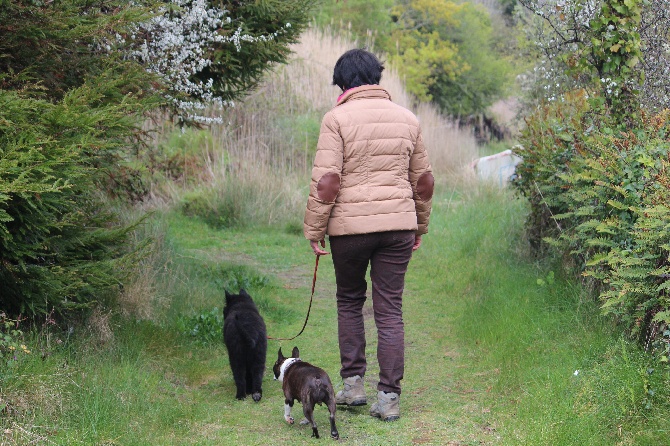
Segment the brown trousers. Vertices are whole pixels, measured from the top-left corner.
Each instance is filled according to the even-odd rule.
[[[372,286],[372,297],[374,318],[378,333],[377,357],[380,370],[378,389],[387,392],[401,393],[400,382],[403,378],[404,370],[404,326],[402,314],[402,298],[405,274],[411,257],[415,236],[414,231],[391,231],[368,234],[339,236],[328,237],[335,270],[337,288],[338,334],[341,362],[340,377],[345,378],[357,375],[364,376],[367,366],[365,352],[366,344],[363,311],[367,288],[366,273],[369,264]]]

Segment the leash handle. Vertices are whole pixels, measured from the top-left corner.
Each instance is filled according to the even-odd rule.
[[[320,255],[316,255],[316,260],[314,270],[312,285],[310,300],[306,317],[302,327],[298,334],[290,338],[279,338],[268,336],[268,340],[284,340],[288,341],[292,340],[296,338],[302,334],[306,327],[311,310],[311,308],[315,291],[315,287],[318,267]]]

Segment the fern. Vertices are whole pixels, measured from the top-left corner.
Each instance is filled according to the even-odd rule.
[[[531,211],[527,223],[531,240],[535,233],[542,233],[545,244],[571,258],[579,273],[595,281],[595,289],[599,289],[604,312],[617,316],[633,336],[645,337],[650,332],[658,333],[664,330],[651,330],[651,324],[670,325],[669,309],[670,251],[670,164],[669,111],[650,117],[643,113],[638,127],[617,134],[608,128],[606,120],[593,121],[581,99],[577,97],[570,102],[548,106],[527,119],[528,126],[524,134],[524,144],[532,147],[523,151],[522,178],[515,184],[519,191],[530,199]],[[560,231],[547,220],[550,216],[561,223]],[[557,116],[571,116],[571,117],[560,122]],[[558,134],[572,136],[554,137]]]

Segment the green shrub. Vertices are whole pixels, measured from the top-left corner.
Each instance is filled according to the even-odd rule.
[[[545,238],[558,236],[566,223],[559,222],[554,216],[567,212],[571,206],[565,199],[564,193],[568,187],[562,175],[569,171],[574,159],[584,148],[584,139],[588,134],[589,122],[585,116],[588,106],[586,102],[580,95],[569,97],[565,102],[554,102],[545,105],[526,118],[526,125],[520,139],[522,145],[517,147],[518,153],[524,160],[516,169],[517,178],[513,184],[519,192],[529,200],[530,212],[527,221],[528,238],[536,254],[542,254],[546,249]]]
[[[20,314],[30,317],[52,313],[62,316],[71,310],[86,307],[119,291],[132,258],[127,237],[134,227],[123,224],[102,195],[116,174],[126,175],[122,167],[128,153],[139,147],[143,114],[159,105],[156,78],[137,64],[101,51],[102,43],[116,32],[121,32],[134,20],[146,19],[142,9],[112,0],[100,5],[78,2],[4,2],[0,12],[0,148],[0,306],[11,317]]]
[[[528,222],[530,237],[536,247],[541,246],[543,241],[555,246],[583,276],[591,278],[602,299],[603,311],[615,315],[633,335],[648,343],[661,334],[670,321],[670,300],[668,294],[670,271],[670,179],[668,175],[670,148],[670,111],[651,117],[643,115],[639,125],[624,132],[618,132],[608,127],[605,120],[591,121],[584,102],[576,98],[572,102],[549,105],[527,120],[528,126],[523,135],[525,149],[520,152],[524,159],[516,186],[532,202]]]
[[[124,274],[124,262],[129,259],[126,240],[131,227],[123,225],[101,201],[96,189],[97,180],[104,171],[104,151],[115,151],[117,130],[108,133],[104,128],[112,126],[124,127],[123,107],[115,106],[92,108],[87,105],[96,91],[86,84],[68,94],[62,103],[52,104],[41,100],[26,98],[14,92],[0,91],[0,305],[10,315],[22,314],[32,316],[49,313],[53,308],[61,315],[68,310],[88,305],[109,291],[118,290]]]
[[[180,332],[194,339],[196,343],[204,345],[220,343],[222,339],[223,316],[221,311],[216,307],[209,311],[206,311],[191,317],[183,317],[178,320],[178,327]]]
[[[214,189],[205,189],[207,190],[190,192],[183,197],[180,207],[181,212],[186,216],[199,218],[213,228],[218,229],[233,227],[241,220],[242,209],[242,205],[241,201],[237,199],[234,193],[228,193]]]

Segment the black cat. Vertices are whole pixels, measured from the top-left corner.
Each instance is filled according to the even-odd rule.
[[[262,396],[262,381],[265,368],[267,345],[267,335],[265,323],[252,299],[245,290],[241,289],[239,294],[231,294],[227,291],[225,292],[226,300],[223,312],[224,317],[223,330],[224,342],[228,351],[229,360],[237,390],[236,398],[241,400],[245,398],[247,394],[251,394],[254,401],[259,402]]]

